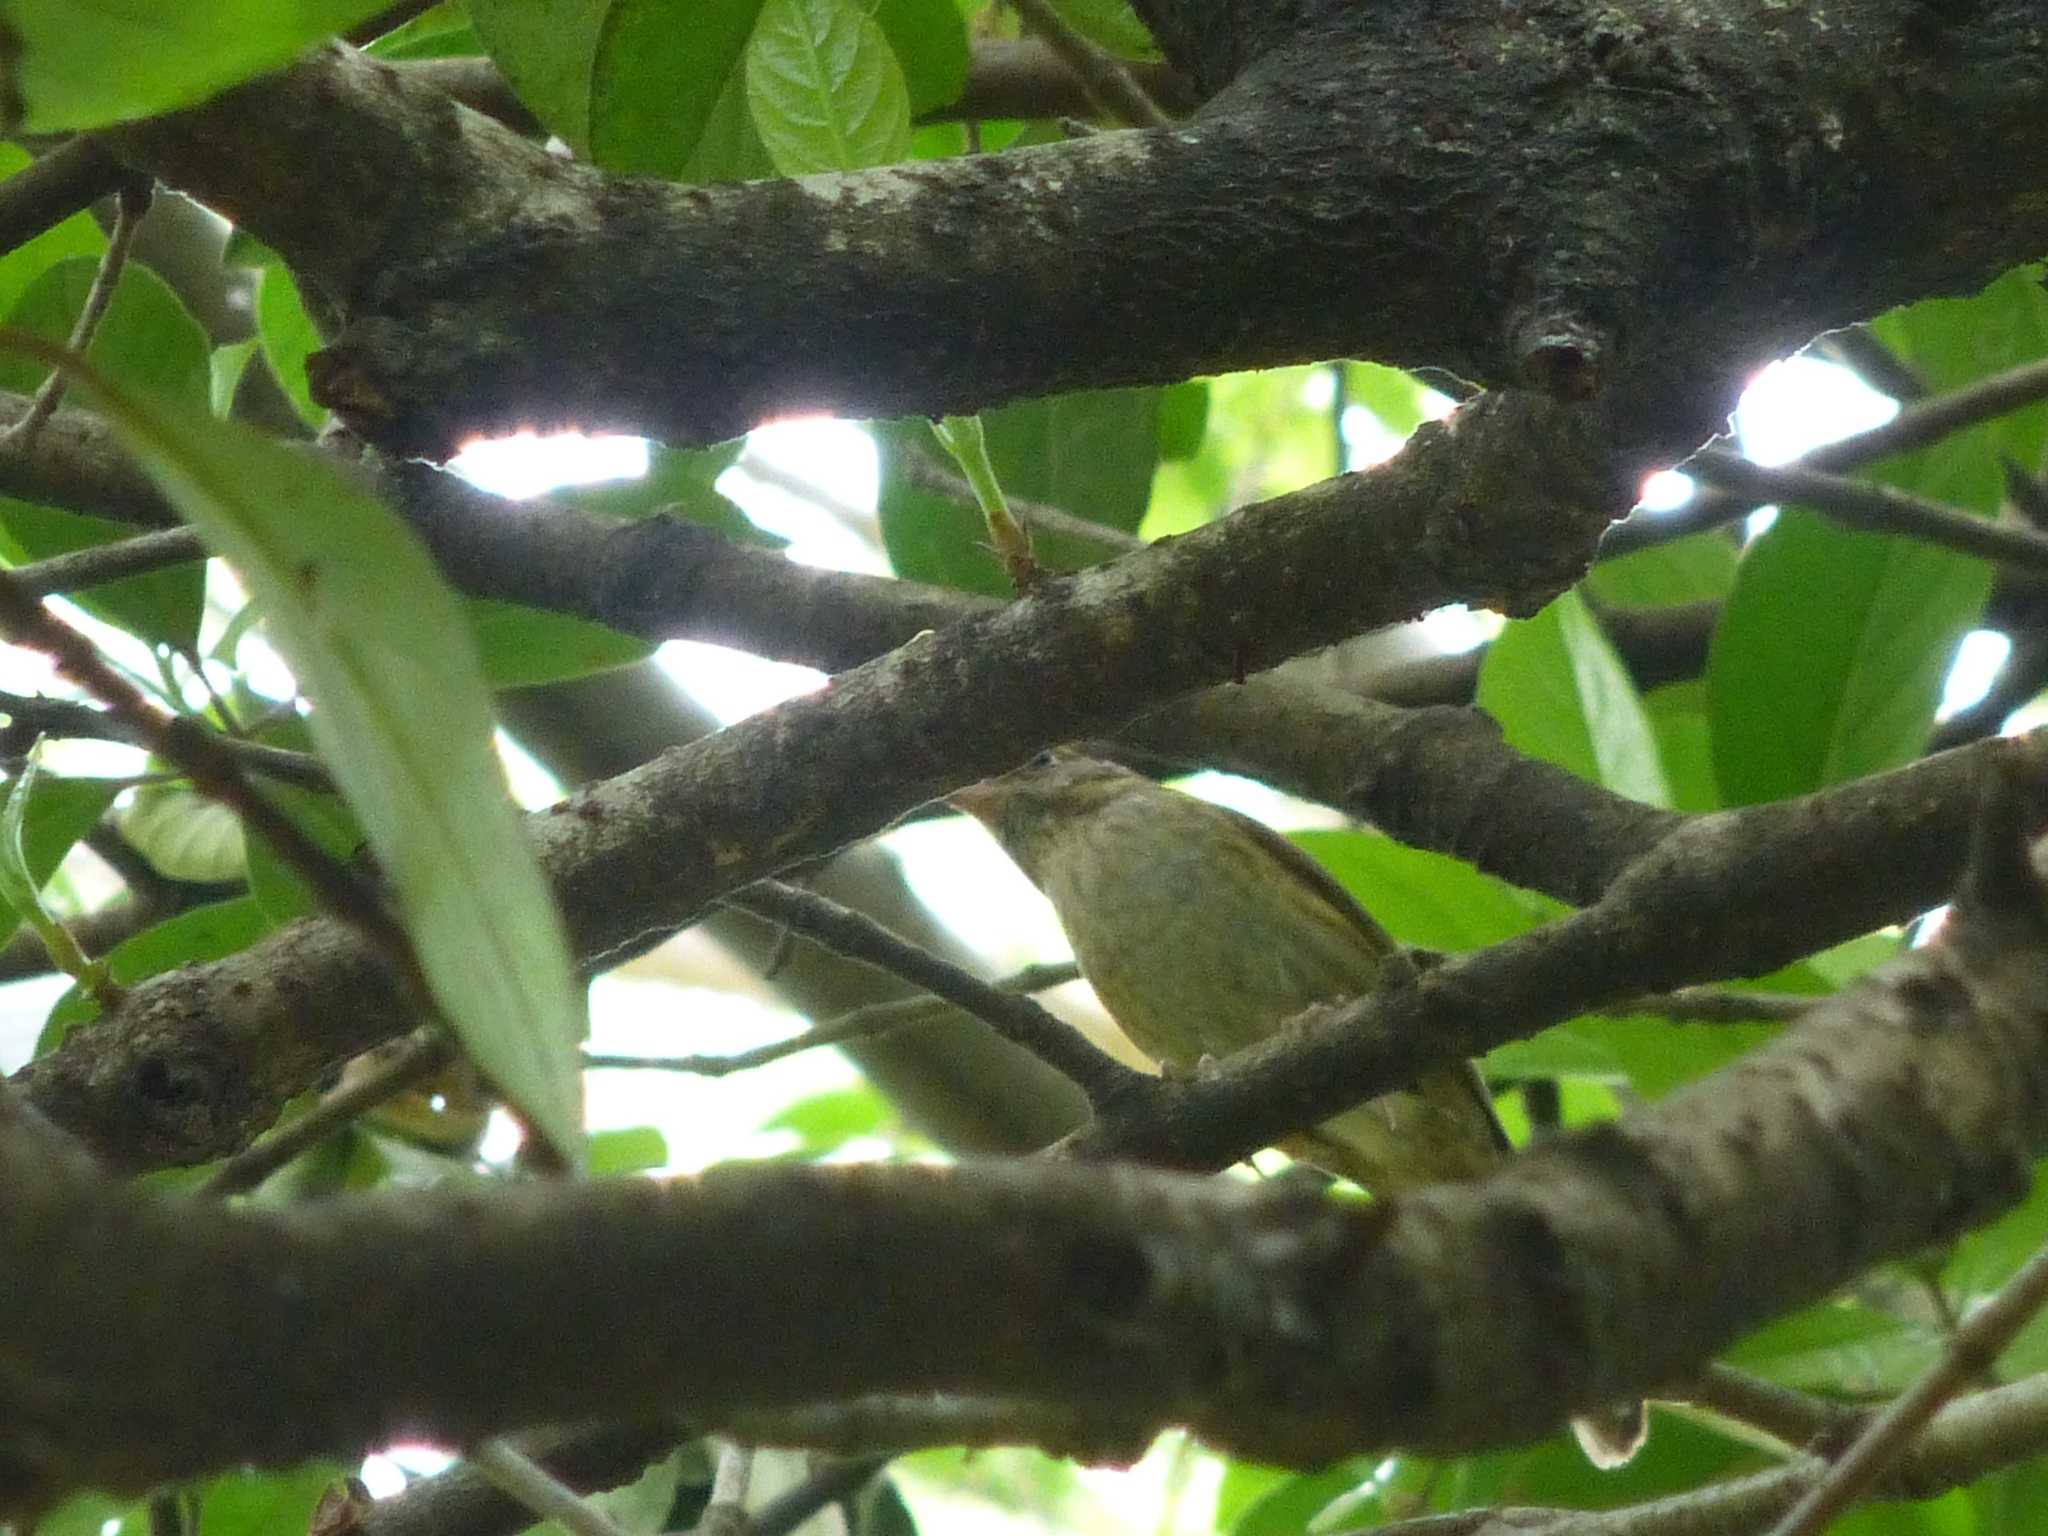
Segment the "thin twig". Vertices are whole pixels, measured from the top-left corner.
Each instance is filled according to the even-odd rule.
[[[2024,365],[1907,407],[1886,423],[1818,447],[1796,460],[1799,467],[1840,475],[1892,456],[1928,447],[1952,434],[2048,398],[2048,361]],[[1708,492],[1677,512],[1635,515],[1612,527],[1600,542],[1600,558],[1605,559],[1742,519],[1759,504],[1742,496]]]
[[[1674,1397],[1714,1411],[1726,1417],[1763,1430],[1794,1447],[1805,1448],[1817,1443],[1841,1443],[1851,1430],[1867,1422],[1869,1416],[1863,1410],[1791,1388],[1717,1362]]]
[[[692,1055],[657,1057],[588,1052],[583,1057],[584,1068],[667,1071],[716,1078],[760,1067],[808,1051],[860,1039],[872,1039],[940,1017],[953,1005],[940,998],[922,993],[910,997],[889,999],[848,1011],[799,1035],[729,1055]],[[1078,968],[1069,962],[1029,966],[989,985],[1001,993],[1025,993],[1061,985],[1078,977]],[[795,934],[795,930],[785,924],[782,933]]]
[[[123,181],[119,189],[115,224],[66,346],[75,356],[84,356],[113,297],[139,225],[151,202],[152,184],[147,178],[131,177]],[[53,369],[40,384],[27,411],[0,436],[0,455],[25,452],[60,403],[67,386],[63,369]]]
[[[1726,450],[1707,449],[1690,460],[1689,471],[1738,497],[1759,502],[1790,502],[1808,506],[1859,529],[1903,535],[2030,571],[2048,571],[2048,536],[2025,526],[1992,522],[1923,497],[1798,465],[1764,467]]]
[[[0,715],[7,716],[15,729],[50,736],[112,741],[151,749],[150,730],[128,717],[72,700],[23,696],[0,691]],[[219,750],[237,759],[246,769],[306,788],[331,789],[332,780],[324,764],[311,754],[207,732]],[[193,730],[206,730],[192,721]]]
[[[39,597],[86,589],[207,558],[208,552],[196,533],[186,527],[160,530],[90,547],[13,568],[14,580]]]
[[[754,1513],[750,1522],[752,1536],[785,1536],[823,1509],[851,1497],[883,1470],[892,1458],[878,1455],[831,1461],[813,1471],[804,1481],[775,1496]]]
[[[707,1503],[695,1527],[695,1536],[742,1536],[752,1528],[745,1508],[754,1461],[754,1448],[724,1439],[712,1441],[716,1452],[714,1478]]]
[[[0,632],[16,643],[47,653],[61,670],[136,734],[137,742],[182,771],[196,789],[230,807],[312,889],[322,906],[357,929],[393,966],[401,985],[425,1016],[433,1016],[430,995],[408,938],[371,883],[335,860],[246,779],[234,749],[223,738],[188,716],[167,714],[101,657],[89,640],[47,610],[40,599],[22,589],[9,573],[0,572]]]
[[[464,1460],[496,1488],[542,1518],[557,1520],[573,1536],[627,1536],[624,1530],[594,1506],[504,1439],[494,1438],[480,1442],[465,1453]]]
[[[725,898],[726,904],[793,927],[834,952],[902,978],[960,1007],[1074,1082],[1091,1104],[1100,1106],[1122,1093],[1139,1089],[1148,1079],[1096,1047],[1078,1032],[1025,997],[1003,993],[964,970],[899,937],[872,920],[826,898],[778,882],[761,881]]]
[[[202,1196],[221,1198],[253,1189],[297,1155],[327,1139],[356,1118],[426,1078],[458,1057],[454,1039],[439,1026],[426,1026],[417,1031],[377,1066],[328,1093],[312,1108],[264,1140],[258,1141],[223,1162],[197,1191]]]
[[[1903,1452],[1940,1409],[1981,1373],[1988,1371],[2016,1335],[2048,1301],[2048,1246],[2029,1258],[1999,1292],[1960,1325],[1938,1362],[1876,1416],[1854,1444],[1772,1529],[1769,1536],[1812,1536],[1859,1498]]]
[[[1046,0],[1010,0],[1026,27],[1041,39],[1074,71],[1088,95],[1121,121],[1140,127],[1168,127],[1172,121],[1140,86],[1118,60],[1098,48],[1073,29]]]
[[[1683,988],[1668,993],[1647,994],[1599,1011],[1602,1016],[1613,1017],[1635,1014],[1652,1014],[1684,1022],[1731,1023],[1790,1020],[1798,1017],[1826,998],[1807,994],[1756,992],[1702,986]]]
[[[1090,542],[1110,550],[1121,552],[1145,548],[1147,542],[1133,533],[1093,521],[1049,504],[1020,498],[1005,492],[1012,514],[1035,531],[1050,533]],[[975,504],[974,491],[965,481],[925,455],[914,451],[902,454],[898,465],[906,481],[920,489],[970,507]]]

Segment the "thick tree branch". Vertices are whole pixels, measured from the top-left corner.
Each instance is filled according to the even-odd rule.
[[[1420,29],[1401,6],[1291,7],[1262,16],[1258,60],[1186,124],[1001,156],[898,166],[854,176],[683,188],[612,177],[560,161],[388,67],[336,50],[187,113],[108,134],[115,151],[250,224],[347,322],[315,370],[321,395],[370,436],[402,452],[444,453],[473,432],[553,421],[640,431],[680,443],[729,436],[771,415],[820,407],[865,416],[966,411],[1024,395],[1351,354],[1598,397],[1632,460],[1670,462],[1714,432],[1749,369],[1828,328],[1931,293],[1967,291],[2048,245],[2048,214],[2030,148],[2048,90],[2048,48],[2022,0],[1933,14],[1915,0],[1873,0],[1841,15],[1743,0],[1615,12],[1592,5],[1505,12],[1483,0],[1444,0]],[[1133,247],[1173,251],[1172,262],[1131,262]]]
[[[1123,1170],[1029,1166],[722,1169],[697,1180],[376,1195],[281,1211],[164,1201],[87,1174],[0,1093],[0,1262],[9,1286],[12,1369],[0,1385],[0,1508],[21,1510],[81,1482],[128,1487],[244,1459],[270,1463],[410,1432],[456,1443],[542,1421],[687,1409],[701,1425],[874,1393],[936,1391],[1065,1402],[1191,1428],[1232,1451],[1295,1464],[1396,1444],[1442,1453],[1547,1431],[1567,1412],[1693,1374],[1729,1338],[1880,1261],[1948,1237],[2016,1200],[2048,1132],[2048,918],[2039,881],[2014,843],[2002,868],[1976,866],[1945,941],[1892,964],[1749,1057],[1618,1125],[1544,1143],[1488,1178],[1363,1207],[1284,1186],[1254,1188]],[[263,1274],[262,1286],[223,1286],[221,1274]]]

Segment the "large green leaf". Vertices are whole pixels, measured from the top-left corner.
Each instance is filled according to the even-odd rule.
[[[1138,18],[1127,0],[1053,0],[1054,9],[1073,27],[1089,40],[1104,48],[1127,57],[1155,58],[1158,51],[1149,31]]]
[[[614,169],[674,177],[695,169],[689,179],[724,179],[715,163],[699,158],[708,137],[723,140],[727,155],[738,156],[745,146],[733,114],[745,117],[743,87],[735,88],[762,0],[692,0],[685,25],[673,0],[611,0],[593,39],[586,111],[590,152],[597,163]]]
[[[13,847],[4,852],[22,889],[9,896],[0,913],[0,942],[13,935],[30,906],[40,906],[40,893],[73,845],[98,822],[123,786],[119,781],[88,778],[57,778],[38,772],[28,787],[26,803],[17,802],[19,779],[10,785],[6,815],[18,819],[16,841],[20,857],[16,864]]]
[[[591,150],[592,74],[602,30],[614,0],[468,0],[468,11],[483,46],[519,98],[544,127],[582,154]],[[676,25],[672,30],[680,36],[686,29]],[[689,86],[686,81],[677,83],[679,91]]]
[[[353,1469],[336,1463],[313,1461],[282,1471],[259,1471],[244,1469],[223,1475],[204,1488],[197,1536],[268,1536],[310,1529],[315,1508],[328,1489]]]
[[[506,791],[494,752],[489,697],[461,608],[408,528],[330,468],[229,422],[218,422],[93,381],[92,392],[170,499],[232,564],[265,612],[271,636],[314,704],[313,736],[371,839],[437,1002],[473,1059],[559,1149],[572,1156],[580,1138],[578,1043],[584,1032],[584,1003],[558,915]]]
[[[1512,622],[1492,643],[1480,671],[1476,702],[1500,723],[1509,743],[1524,753],[1556,764],[1582,777],[1649,804],[1669,805],[1671,796],[1658,753],[1656,733],[1629,674],[1576,591],[1565,593],[1532,618]]]
[[[1811,513],[1789,509],[1744,557],[1712,646],[1709,672],[1715,766],[1725,800],[1734,805],[1783,798],[1896,766],[1921,752],[1959,639],[1977,622],[1992,576],[1987,562],[1915,541],[1851,531]],[[1880,318],[1876,333],[1933,388],[1945,390],[2048,352],[2048,298],[2030,269],[2008,275],[1971,300],[1931,300]],[[1919,452],[1886,461],[1864,477],[1990,517],[2003,499],[2000,454],[2038,465],[2048,428],[2048,407],[2037,406],[1974,427]]]
[[[1734,583],[1739,559],[1738,545],[1725,528],[1695,534],[1595,564],[1588,574],[1586,586],[1599,601],[1618,606],[1652,607],[1724,598]]]
[[[329,412],[312,399],[306,366],[307,356],[323,347],[323,339],[303,304],[295,280],[280,261],[266,265],[258,278],[257,323],[262,349],[276,377],[303,420],[316,429],[325,425]]]
[[[854,169],[900,160],[909,154],[911,104],[902,71],[882,27],[853,0],[765,0],[747,47],[746,76],[749,105],[760,136],[779,172],[789,176]]]
[[[530,686],[594,674],[643,660],[653,653],[654,645],[589,621],[492,599],[468,599],[463,602],[487,685],[493,689]]]
[[[210,394],[210,342],[204,330],[164,281],[147,268],[133,262],[123,268],[110,302],[93,335],[89,356],[94,365],[123,379],[130,386],[192,402],[206,401]],[[67,340],[95,279],[98,263],[93,257],[73,257],[49,266],[26,287],[7,316],[7,324],[61,343]],[[25,392],[39,384],[47,370],[21,355],[0,356],[0,386]]]
[[[33,787],[20,827],[21,845],[28,872],[39,888],[47,883],[73,845],[98,822],[124,786],[120,780],[89,778],[59,778],[44,774]]]
[[[193,646],[204,610],[204,563],[196,561],[67,594],[69,599],[89,613],[144,640],[187,651]],[[137,529],[132,525],[0,497],[0,559],[13,566],[135,537]]]
[[[138,3],[133,0],[11,0],[6,19],[15,35],[14,86],[26,114],[19,128],[32,133],[85,130],[195,104],[235,83],[283,65],[312,44],[386,8],[387,0],[208,0],[208,4]]]
[[[1401,844],[1380,834],[1355,831],[1316,830],[1293,833],[1290,838],[1324,866],[1400,943],[1451,952],[1481,948],[1529,930],[1566,909],[1549,898],[1507,884],[1459,859]]]
[[[1989,586],[1990,567],[1983,561],[1915,541],[1850,531],[1807,511],[1788,508],[1747,553],[1710,648],[1709,682],[1713,758],[1722,797],[1735,805],[1786,798],[1900,765],[1922,750],[1955,645],[1975,621]]]
[[[232,811],[217,800],[177,784],[147,784],[139,787],[117,817],[123,838],[139,852],[157,872],[173,880],[204,883],[239,881],[246,873],[241,823]]]
[[[870,11],[894,51],[904,78],[911,113],[924,113],[958,99],[965,85],[970,60],[967,35],[959,7],[951,0],[876,0]]]

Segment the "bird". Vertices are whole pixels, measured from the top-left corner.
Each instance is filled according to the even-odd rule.
[[[1167,1073],[1190,1073],[1271,1036],[1310,1007],[1368,994],[1414,967],[1406,952],[1320,865],[1294,844],[1249,816],[1169,788],[1116,764],[1065,748],[1043,753],[1019,770],[956,791],[947,802],[979,821],[1050,902],[1071,944],[1078,967],[1124,1035]],[[1512,1152],[1482,1078],[1471,1062],[1425,1072],[1412,1087],[1379,1096],[1281,1140],[1281,1149],[1384,1198],[1439,1181],[1476,1178]],[[1572,1421],[1588,1459],[1605,1468],[1629,1461],[1642,1442],[1646,1416],[1640,1402]]]

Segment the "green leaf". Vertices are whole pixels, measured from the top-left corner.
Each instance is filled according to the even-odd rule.
[[[886,1101],[866,1086],[831,1091],[798,1101],[763,1123],[763,1130],[788,1130],[798,1135],[805,1151],[828,1151],[857,1138],[877,1135],[892,1122],[893,1113]]]
[[[130,1502],[98,1493],[89,1492],[72,1497],[51,1510],[38,1516],[34,1528],[38,1536],[146,1536],[151,1530],[149,1505],[145,1502]]]
[[[468,0],[467,9],[480,41],[518,97],[549,132],[557,135],[581,155],[592,150],[593,70],[602,31],[615,0]],[[688,94],[691,81],[676,81],[677,94]]]
[[[351,1466],[316,1460],[279,1472],[238,1471],[219,1478],[207,1486],[203,1494],[197,1536],[276,1536],[282,1532],[308,1531],[315,1507],[328,1488],[354,1470]]]
[[[307,47],[383,9],[387,0],[213,0],[203,6],[172,3],[137,4],[130,0],[12,0],[6,18],[15,35],[14,84],[26,113],[18,129],[32,133],[86,130],[192,105],[238,82],[286,64]]]
[[[468,599],[463,602],[487,685],[492,689],[529,686],[585,676],[641,661],[653,654],[654,645],[585,620],[492,599]]]
[[[467,56],[482,53],[482,45],[463,5],[454,0],[442,1],[370,42],[364,51],[378,58],[395,60]]]
[[[1302,1536],[1328,1506],[1372,1481],[1376,1464],[1371,1458],[1337,1464],[1318,1472],[1286,1477],[1251,1501],[1228,1528],[1232,1536]]]
[[[146,267],[131,263],[124,268],[88,353],[94,364],[144,390],[196,406],[211,404],[212,362],[207,334],[165,283]],[[203,611],[205,572],[200,561],[76,592],[71,599],[92,615],[144,639],[185,650],[194,644]],[[0,555],[15,565],[134,537],[134,526],[10,499],[0,499]],[[97,272],[97,260],[77,257],[53,264],[25,288],[9,315],[9,323],[59,344],[66,342]],[[47,370],[21,355],[0,354],[0,386],[28,393],[39,385]]]
[[[711,133],[732,141],[736,135],[725,99],[736,78],[743,75],[743,57],[762,7],[761,0],[693,0],[684,26],[672,0],[617,0],[603,8],[602,21],[593,36],[585,112],[591,157],[609,169],[673,177],[685,174]]]
[[[124,267],[110,302],[94,334],[88,357],[94,364],[136,388],[194,403],[208,402],[211,388],[210,343],[205,332],[166,283],[148,268],[132,262]],[[28,285],[10,312],[7,324],[65,344],[97,274],[97,259],[76,257],[53,264]],[[0,386],[25,393],[39,385],[47,370],[21,355],[0,356]]]
[[[66,598],[94,616],[144,640],[187,651],[194,645],[204,610],[205,562],[195,561],[71,593]],[[0,558],[11,566],[133,538],[139,531],[132,525],[0,497]]]
[[[1918,1327],[1854,1302],[1825,1301],[1785,1316],[1746,1336],[1722,1355],[1730,1363],[1804,1390],[1838,1394],[1892,1393],[1901,1390],[1938,1356],[1942,1341],[1932,1329]]]
[[[180,412],[93,380],[88,387],[167,495],[233,565],[265,613],[269,634],[316,707],[309,723],[315,740],[370,837],[435,998],[472,1059],[564,1155],[573,1157],[580,1140],[580,1042],[585,1003],[557,912],[503,783],[495,752],[489,698],[460,607],[409,528],[329,467],[231,423]]]
[[[155,925],[113,947],[103,959],[114,982],[124,987],[180,966],[218,960],[244,949],[270,929],[270,922],[257,901],[246,897],[194,908]],[[97,1005],[75,985],[56,1000],[38,1040],[35,1055],[40,1056],[55,1048],[72,1028],[97,1016]]]
[[[1499,722],[1509,743],[1517,749],[1645,803],[1668,806],[1672,796],[1659,759],[1655,732],[1630,676],[1576,591],[1563,594],[1531,619],[1512,621],[1490,646],[1480,671],[1476,702]]]
[[[1158,51],[1149,31],[1138,18],[1126,0],[1053,0],[1053,7],[1073,28],[1098,46],[1128,58],[1157,58]]]
[[[247,873],[240,819],[222,803],[179,785],[141,785],[117,817],[122,836],[162,875],[175,880],[204,883],[239,880]]]
[[[28,885],[38,893],[48,883],[72,847],[97,823],[123,788],[121,781],[91,778],[60,778],[38,773],[29,794],[20,822],[19,841]],[[4,925],[0,925],[0,941],[13,934],[21,916],[10,899]]]
[[[1723,799],[1732,806],[1782,799],[1898,766],[1922,751],[1956,643],[1975,623],[1989,589],[1989,564],[1912,540],[1850,531],[1802,509],[1787,509],[1746,554],[1712,642],[1708,675],[1714,764]]]
[[[0,257],[0,314],[11,313],[24,292],[49,267],[68,258],[81,257],[96,260],[107,242],[88,212],[80,210]],[[13,143],[0,143],[0,177],[13,177],[33,163],[30,155]]]
[[[1292,833],[1289,838],[1326,868],[1398,941],[1407,945],[1452,952],[1481,948],[1526,931],[1566,909],[1549,898],[1513,886],[1449,856],[1409,847],[1379,834],[1355,831],[1318,830]]]
[[[0,806],[0,896],[19,920],[34,929],[56,969],[98,989],[104,973],[93,965],[67,929],[46,910],[39,891],[47,875],[39,879],[28,863],[24,831],[29,807],[41,776],[36,749],[31,750],[19,775],[11,782],[4,806]]]
[[[261,345],[260,338],[250,337],[241,341],[222,345],[212,350],[209,360],[210,403],[215,416],[225,418],[231,414],[236,393],[250,361]]]
[[[365,838],[358,821],[340,796],[293,785],[270,785],[265,792],[320,848],[337,861],[348,862],[364,847]],[[319,910],[314,893],[291,867],[283,862],[266,842],[245,832],[244,854],[251,894],[274,924],[279,925]]]
[[[1594,564],[1587,576],[1587,587],[1597,599],[1612,606],[1657,607],[1724,598],[1734,585],[1740,554],[1738,544],[1725,528],[1695,534]]]
[[[626,1174],[664,1166],[669,1159],[666,1138],[654,1127],[643,1126],[595,1132],[589,1136],[589,1173],[595,1176]]]
[[[1900,765],[1922,751],[1957,643],[1978,621],[1992,576],[1989,563],[1915,541],[1851,531],[1811,513],[1789,508],[1745,556],[1715,637],[1709,668],[1716,771],[1730,805],[1784,798]],[[1931,300],[1882,317],[1872,328],[1932,389],[1945,391],[2048,352],[2048,295],[2042,294],[2038,269],[2020,269],[1967,300]],[[2035,406],[1972,427],[1921,451],[1888,460],[1860,476],[1989,517],[2004,498],[1999,455],[2036,466],[2048,437],[2048,406]]]
[[[683,183],[710,183],[773,179],[778,173],[753,119],[748,100],[744,68],[735,68],[720,90],[694,146],[675,178]]]
[[[964,90],[970,65],[967,32],[958,6],[951,0],[876,0],[871,13],[894,51],[905,81],[910,111],[914,114],[923,114],[958,99]]]
[[[761,138],[778,170],[785,176],[857,169],[904,159],[910,144],[910,103],[903,73],[881,27],[852,0],[764,0],[745,56],[748,103]]]
[[[1186,460],[1199,453],[1208,427],[1210,391],[1207,381],[1196,379],[1163,388],[1158,393],[1157,449],[1160,460]]]
[[[324,426],[330,413],[311,398],[305,359],[325,344],[304,306],[293,278],[281,261],[266,265],[259,276],[256,317],[262,348],[275,376],[303,420],[316,429]]]
[[[1658,753],[1671,794],[1671,809],[1687,812],[1703,812],[1721,808],[1713,764],[1708,692],[1703,678],[1656,687],[1643,695],[1643,705],[1656,736]]]
[[[1975,1515],[1976,1530],[1992,1536],[2000,1532],[2025,1531],[2048,1509],[2048,1458],[2037,1457],[1988,1475],[1965,1491]]]

